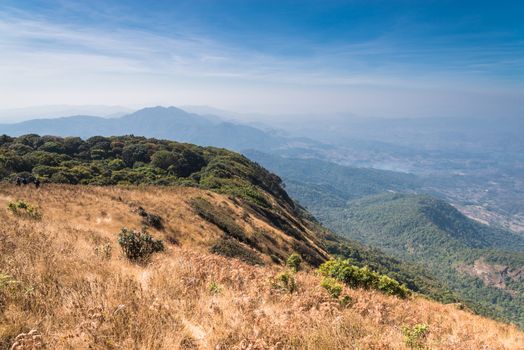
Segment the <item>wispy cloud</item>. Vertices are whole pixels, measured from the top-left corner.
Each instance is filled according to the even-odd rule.
[[[252,109],[262,109],[272,104],[274,109],[283,108],[293,112],[310,110],[353,111],[375,115],[388,113],[395,101],[402,101],[413,106],[399,108],[400,113],[416,113],[425,102],[435,104],[460,91],[466,91],[473,100],[471,93],[491,93],[495,100],[505,89],[515,92],[514,85],[494,84],[488,73],[501,68],[523,69],[523,61],[515,52],[521,49],[517,46],[501,46],[497,52],[489,52],[481,46],[470,45],[467,49],[450,47],[436,42],[416,47],[393,33],[351,43],[314,44],[305,39],[299,45],[308,48],[302,55],[285,55],[233,45],[189,30],[164,33],[127,26],[85,24],[54,21],[45,16],[11,9],[3,9],[0,13],[0,103],[5,107],[15,107],[29,104],[64,103],[154,104],[159,103],[216,104],[220,107],[229,107],[242,104]],[[375,108],[378,100],[393,100],[386,108]],[[438,64],[439,57],[446,57],[446,64]],[[414,98],[420,98],[419,107],[415,108]],[[126,18],[130,22],[139,21],[135,18]],[[286,45],[285,39],[277,45]],[[489,83],[477,84],[484,79]],[[517,92],[523,94],[522,86]]]

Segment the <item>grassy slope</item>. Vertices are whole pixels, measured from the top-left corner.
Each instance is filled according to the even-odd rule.
[[[368,265],[406,284],[412,289],[442,301],[454,301],[444,286],[419,268],[408,266],[379,252],[336,237],[316,223],[310,215],[294,203],[282,187],[281,179],[247,158],[228,150],[132,136],[110,137],[95,137],[85,140],[78,138],[62,138],[51,136],[26,135],[16,138],[0,135],[0,178],[15,180],[16,176],[37,177],[43,181],[75,184],[120,185],[181,185],[207,189],[234,197],[243,210],[255,214],[276,228],[295,238],[292,248],[303,256],[310,264],[317,265],[325,259],[323,244],[330,252],[353,258],[359,265]],[[259,244],[258,240],[270,241],[272,236],[263,230],[256,230],[246,236],[235,222],[230,221],[227,207],[214,210],[205,202],[200,200],[191,202],[202,218],[208,218],[244,244],[270,256],[273,261],[282,261],[283,255],[274,244]],[[213,251],[220,251],[226,255],[242,255],[253,262],[259,260],[232,240],[225,242],[215,242]],[[365,192],[377,188],[373,181],[361,188]],[[343,167],[338,168],[342,173],[334,171],[343,180],[348,178]],[[314,172],[315,176],[322,178],[327,174],[317,167],[318,172]],[[368,178],[371,173],[359,177],[359,181]],[[403,177],[396,182],[402,186]],[[298,172],[305,169],[297,166]]]
[[[251,212],[246,215],[229,197],[194,188],[160,188],[148,187],[131,189],[49,185],[37,191],[32,188],[18,188],[3,185],[0,189],[0,207],[4,208],[12,199],[23,199],[40,206],[43,216],[40,222],[15,216],[0,208],[0,266],[3,272],[18,281],[1,290],[0,349],[8,348],[13,337],[35,327],[49,349],[123,348],[160,349],[245,349],[290,348],[313,349],[369,349],[386,348],[405,349],[401,329],[403,325],[428,323],[430,331],[424,345],[432,349],[518,349],[524,343],[524,335],[514,328],[459,310],[453,305],[443,305],[418,297],[402,300],[371,291],[345,290],[355,301],[350,308],[341,307],[319,286],[320,278],[310,271],[297,273],[298,292],[291,294],[273,289],[270,279],[283,268],[273,264],[252,266],[235,259],[229,259],[207,253],[209,244],[224,233],[195,213],[189,202],[191,198],[207,198],[217,206],[230,208],[235,221],[248,232],[251,226],[265,226],[264,219]],[[135,265],[123,258],[116,243],[116,234],[121,226],[138,227],[141,219],[133,210],[137,205],[164,218],[164,231],[151,230],[153,236],[179,243],[166,245],[166,251],[155,255],[149,265]],[[282,249],[286,249],[289,236],[275,229],[273,233]],[[113,248],[109,256],[98,254],[96,248],[106,244]],[[209,290],[213,281],[218,287],[218,293]]]

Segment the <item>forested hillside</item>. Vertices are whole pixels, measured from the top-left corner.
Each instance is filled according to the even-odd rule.
[[[314,204],[310,209],[315,210],[326,207],[338,207],[345,206],[348,201],[369,195],[381,193],[389,190],[407,192],[413,192],[421,187],[422,181],[416,176],[411,174],[367,168],[348,167],[329,162],[316,159],[285,158],[252,150],[243,152],[250,158],[256,161],[285,180],[286,189],[293,197],[304,205]]]
[[[494,317],[499,316],[524,326],[524,239],[520,236],[507,231],[489,227],[467,218],[450,205],[430,197],[422,195],[406,195],[389,193],[365,198],[351,202],[346,208],[332,208],[322,212],[321,221],[336,232],[383,250],[402,259],[415,262],[424,261],[426,267],[444,281],[448,281],[451,288],[463,299],[468,301],[478,311]]]
[[[450,288],[454,297],[464,301],[477,312],[523,324],[524,287],[524,241],[521,236],[508,231],[483,225],[466,217],[446,202],[424,195],[420,196],[409,193],[423,192],[429,181],[412,175],[380,170],[345,167],[313,159],[299,159],[287,158],[251,151],[248,155],[281,176],[290,195],[311,211],[322,223],[340,235],[384,251],[402,261],[404,265],[408,262],[422,265],[427,274],[438,276],[439,281]]]

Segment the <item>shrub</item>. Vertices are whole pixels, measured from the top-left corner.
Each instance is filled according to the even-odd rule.
[[[329,277],[325,277],[321,282],[321,286],[326,289],[330,296],[336,299],[338,299],[344,287],[333,278]]]
[[[412,327],[407,326],[403,326],[402,331],[404,337],[404,341],[407,346],[412,349],[423,349],[425,341],[429,332],[429,326],[426,324],[417,324]]]
[[[286,271],[278,274],[273,278],[272,283],[273,287],[276,289],[282,290],[291,293],[295,292],[297,290],[297,286],[295,278],[293,273],[288,271]]]
[[[153,237],[144,230],[140,231],[129,230],[125,228],[122,228],[118,238],[118,242],[120,245],[125,256],[132,261],[146,261],[152,253],[163,251],[164,249],[163,241],[153,239]]]
[[[319,272],[325,276],[334,278],[352,287],[356,288],[358,287],[367,289],[371,288],[379,290],[389,295],[393,295],[404,298],[410,295],[410,290],[399,282],[385,275],[380,274],[371,270],[367,267],[362,268],[351,265],[350,260],[344,260],[338,259],[336,260],[331,260],[324,263],[319,267]]]
[[[152,227],[156,229],[160,230],[164,229],[163,220],[160,216],[150,213],[146,211],[141,207],[138,207],[137,211],[138,213],[142,218],[142,223],[147,226]]]
[[[302,259],[300,255],[296,253],[294,253],[290,255],[286,261],[286,265],[295,272],[300,270],[301,262],[302,264]]]
[[[28,203],[21,200],[17,201],[8,203],[8,210],[12,212],[14,214],[18,216],[22,216],[31,218],[32,219],[41,219],[42,215],[38,207],[32,205]]]
[[[391,295],[397,295],[406,296],[409,294],[409,290],[403,285],[402,285],[397,281],[393,279],[386,275],[382,275],[379,279],[377,288],[386,294]]]
[[[176,159],[173,153],[169,151],[163,150],[161,150],[154,153],[151,158],[151,164],[152,166],[160,168],[166,170],[176,162]]]

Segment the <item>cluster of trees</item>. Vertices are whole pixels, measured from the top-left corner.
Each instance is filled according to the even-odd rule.
[[[74,184],[115,185],[137,185],[141,184],[164,185],[180,185],[199,186],[235,195],[257,204],[269,205],[261,189],[293,205],[291,200],[281,186],[281,180],[255,163],[236,153],[222,149],[210,147],[202,147],[170,141],[131,136],[109,137],[96,136],[85,140],[78,137],[59,137],[30,134],[14,138],[4,135],[0,136],[0,179],[11,180],[17,177],[36,178],[46,182]]]
[[[336,259],[338,260],[331,260],[324,263],[319,267],[319,271],[322,275],[333,278],[342,282],[353,288],[377,289],[386,294],[393,295],[404,298],[410,295],[411,291],[404,285],[386,275],[382,275],[366,267],[359,267],[351,264],[350,260]]]

